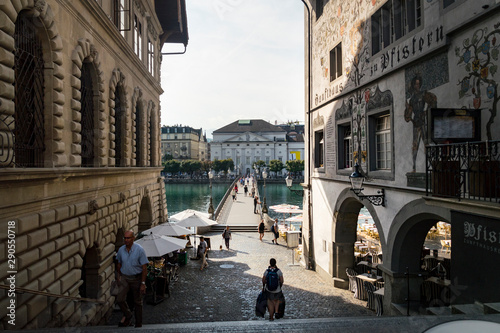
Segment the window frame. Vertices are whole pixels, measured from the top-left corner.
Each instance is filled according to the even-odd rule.
[[[370,18],[372,56],[385,49],[400,39],[413,33],[418,30],[423,28],[423,11],[422,0],[389,0],[373,13]]]
[[[394,180],[395,168],[394,139],[394,116],[391,108],[384,108],[378,109],[367,112],[368,126],[368,157],[368,168],[370,177],[375,178],[391,180]],[[389,117],[389,123],[390,127],[389,131],[390,145],[390,157],[389,168],[385,169],[378,169],[377,150],[377,129],[376,127],[378,118],[379,119],[383,117]]]
[[[325,145],[324,142],[325,137],[324,134],[324,129],[319,129],[321,130],[315,130],[314,133],[314,167],[317,171],[324,170]]]
[[[130,8],[131,8],[130,0],[115,0],[113,4],[113,21],[115,25],[120,32],[123,37],[125,37],[125,31],[130,31],[131,27],[131,12]]]
[[[350,121],[337,124],[337,133],[338,137],[337,152],[338,157],[337,166],[337,170],[342,171],[346,170],[351,171],[353,164],[353,149],[352,126],[352,122]],[[346,133],[348,128],[349,130],[349,148],[348,146],[349,162],[350,162],[348,166],[346,164],[346,144],[345,146],[346,138]]]
[[[134,19],[133,40],[133,46],[134,52],[138,57],[140,61],[143,61],[143,45],[142,47],[143,39],[143,27],[142,22],[137,14],[134,14]]]

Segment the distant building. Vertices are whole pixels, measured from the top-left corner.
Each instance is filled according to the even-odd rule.
[[[197,129],[187,126],[163,126],[161,129],[161,154],[163,159],[165,155],[170,155],[175,159],[191,159],[203,161],[209,159],[208,154],[208,145],[206,137],[201,128]]]
[[[303,128],[298,132],[292,125],[283,125],[277,126],[260,119],[254,119],[252,120],[238,120],[213,132],[213,140],[210,145],[211,156],[211,160],[221,160],[230,158],[234,161],[236,170],[242,174],[247,174],[251,172],[253,163],[260,160],[264,161],[268,166],[271,160],[279,160],[284,163],[289,160],[296,159],[302,159],[304,153]]]

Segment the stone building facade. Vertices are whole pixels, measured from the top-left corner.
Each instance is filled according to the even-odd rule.
[[[229,124],[213,132],[213,140],[210,144],[210,150],[211,160],[222,160],[230,158],[234,161],[238,174],[246,175],[251,173],[253,164],[260,160],[264,161],[268,167],[270,160],[279,160],[285,164],[288,160],[303,156],[303,136],[287,126],[283,128],[260,119],[253,119],[251,120],[239,120]]]
[[[498,275],[498,266],[489,264],[500,260],[500,209],[500,171],[498,111],[498,79],[500,24],[500,5],[495,0],[365,0],[357,1],[322,0],[307,1],[306,18],[307,87],[306,110],[306,157],[303,236],[305,264],[318,272],[335,286],[344,288],[348,286],[347,268],[353,268],[358,214],[363,205],[370,213],[379,232],[383,261],[378,267],[385,280],[384,313],[399,314],[398,306],[408,298],[419,304],[423,282],[421,265],[422,247],[428,231],[439,221],[451,223],[451,298],[438,300],[439,305],[447,305],[499,302],[495,279],[484,278]],[[350,177],[356,163],[365,179],[363,192],[358,196],[351,189]],[[361,195],[378,195],[384,189],[384,196],[369,200]]]
[[[160,83],[161,48],[165,42],[187,43],[185,1],[120,0],[104,1],[7,0],[0,3],[0,283],[13,290],[0,290],[0,328],[13,329],[89,325],[101,324],[111,312],[115,298],[110,295],[110,285],[114,277],[114,253],[123,243],[123,234],[126,230],[141,231],[166,220],[167,212],[163,181],[160,176],[160,109],[159,96],[163,93]],[[25,290],[22,294],[14,293],[13,287]],[[78,301],[81,296],[91,301]],[[14,310],[6,308],[15,304]]]
[[[208,144],[206,137],[201,128],[197,129],[187,126],[162,126],[161,131],[161,152],[162,158],[166,155],[170,155],[175,159],[192,159],[202,161],[209,159]]]

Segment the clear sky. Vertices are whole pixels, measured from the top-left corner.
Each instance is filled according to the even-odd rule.
[[[161,69],[163,94],[160,99],[161,103],[161,125],[180,125],[202,128],[206,133],[208,138],[212,138],[212,132],[239,119],[263,119],[273,124],[294,121],[304,122],[304,6],[300,0],[186,0],[189,40],[186,53],[182,55],[164,55]],[[161,52],[171,52],[185,49],[182,45],[171,46],[166,44]]]

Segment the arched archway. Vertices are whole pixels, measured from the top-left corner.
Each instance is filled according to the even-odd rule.
[[[370,213],[379,232],[380,238],[380,246],[383,252],[385,245],[385,239],[383,231],[375,210],[371,204],[365,205],[347,188],[339,194],[335,207],[335,214],[332,229],[333,234],[332,239],[334,244],[333,253],[332,264],[335,281],[335,286],[343,288],[347,288],[348,284],[348,278],[346,272],[346,268],[353,268],[355,264],[354,244],[357,239],[357,234],[358,218],[361,208],[366,207]]]
[[[43,77],[43,93],[38,97],[43,103],[40,112],[43,116],[38,119],[40,122],[37,126],[45,132],[39,141],[43,146],[42,150],[38,149],[39,158],[35,159],[34,163],[20,163],[32,167],[53,167],[66,165],[67,159],[64,153],[65,145],[62,139],[64,127],[63,112],[64,98],[55,98],[52,96],[63,96],[63,72],[60,67],[62,63],[62,43],[60,43],[60,35],[54,22],[54,13],[50,5],[45,2],[17,2],[15,6],[9,5],[16,10],[10,15],[4,16],[4,27],[14,27],[19,24],[22,16],[31,20],[34,26],[33,32],[39,39],[41,43],[42,53],[41,77]],[[19,96],[14,95],[7,97],[0,110],[0,135],[3,139],[3,151],[0,157],[0,167],[13,167],[20,162],[22,158],[17,159],[15,155],[16,145],[16,135],[19,135],[19,128],[16,128],[16,118],[18,114],[16,99],[21,99],[25,97]],[[5,73],[0,79],[0,83],[6,87],[17,85],[16,74],[18,61],[13,58],[14,66],[8,66],[4,68]],[[7,55],[20,48],[16,46],[16,37],[5,40],[0,47],[0,53]],[[33,82],[29,74],[33,72],[27,68],[28,73],[20,73],[23,78],[29,82]],[[19,117],[19,121],[27,123],[26,117]],[[25,92],[25,87],[19,87]],[[33,108],[28,106],[29,111]],[[26,130],[31,131],[28,127]]]
[[[138,224],[138,231],[139,233],[152,227],[153,220],[152,215],[152,210],[151,201],[149,197],[148,196],[144,196],[141,202],[140,207],[138,218],[139,219]]]
[[[388,307],[391,303],[396,304],[403,304],[408,297],[412,300],[420,300],[421,294],[421,286],[423,282],[421,264],[421,258],[423,246],[429,229],[439,221],[450,222],[450,211],[444,208],[426,205],[424,199],[417,199],[405,205],[394,218],[387,239],[387,248],[383,266],[384,271],[389,274],[384,275],[386,282],[386,293],[384,299]],[[409,284],[410,295],[408,295],[408,286]],[[408,270],[409,275],[405,275]]]
[[[81,279],[83,282],[79,288],[80,295],[81,297],[97,299],[100,295],[100,291],[101,283],[99,283],[99,270],[100,264],[98,248],[94,245],[86,251],[82,259],[83,259],[81,270]]]

